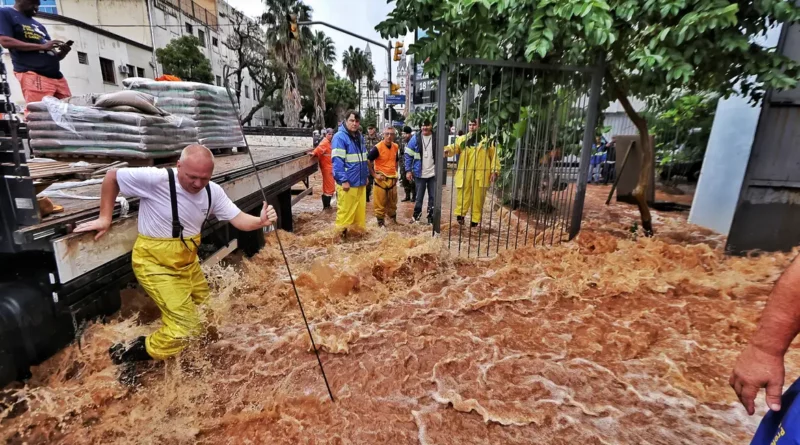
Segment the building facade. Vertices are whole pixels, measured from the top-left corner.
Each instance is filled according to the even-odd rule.
[[[110,92],[123,89],[122,80],[128,77],[142,77],[155,78],[163,73],[156,59],[155,50],[166,46],[174,39],[190,33],[201,40],[201,50],[210,61],[216,85],[224,85],[225,75],[239,65],[236,54],[226,46],[235,21],[251,20],[222,0],[42,0],[37,20],[45,26],[53,39],[74,41],[73,50],[61,63],[61,70],[68,82],[73,95]],[[258,102],[261,93],[245,69],[241,87],[240,108],[246,115]],[[249,125],[276,125],[276,116],[269,109],[265,108],[255,114]],[[25,104],[18,82],[13,77],[10,81],[13,100],[21,109]],[[10,56],[7,50],[3,50],[3,62],[11,68]],[[14,0],[0,0],[1,6],[13,6]],[[237,87],[232,79],[230,87]]]
[[[54,1],[42,2],[43,6],[36,19],[45,26],[53,39],[65,41],[73,40],[72,52],[61,62],[61,71],[67,79],[73,95],[110,92],[122,89],[122,80],[132,75],[153,76],[152,55],[153,51],[152,42],[146,28],[110,28],[114,32],[95,26],[89,22],[65,15],[65,12],[86,15],[80,11],[83,1]],[[9,76],[12,100],[21,111],[26,104],[19,84],[13,76]],[[4,49],[2,53],[3,62],[10,72],[12,65],[9,52]],[[93,10],[94,24],[103,13]],[[143,14],[146,18],[146,8],[142,5]],[[130,11],[129,17],[133,17],[136,11]],[[114,0],[109,0],[109,3],[118,3]]]

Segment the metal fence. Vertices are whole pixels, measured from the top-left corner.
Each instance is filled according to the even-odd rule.
[[[436,90],[438,113],[438,160],[448,156],[449,162],[439,168],[438,177],[447,179],[445,187],[437,187],[433,231],[440,234],[454,254],[472,257],[490,256],[505,250],[532,244],[546,245],[573,238],[579,232],[585,196],[589,161],[597,120],[602,71],[600,67],[580,67],[465,59],[459,60],[441,72]]]

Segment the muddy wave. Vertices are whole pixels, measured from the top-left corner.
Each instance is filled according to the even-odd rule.
[[[140,367],[140,387],[121,387],[105,352],[113,342],[152,331],[158,324],[142,294],[126,299],[126,306],[145,309],[87,329],[80,344],[70,346],[34,370],[34,378],[25,385],[8,387],[0,393],[0,437],[7,443],[142,443],[181,444],[306,443],[481,444],[491,443],[736,444],[748,441],[759,419],[747,417],[726,382],[733,362],[752,332],[772,284],[793,255],[778,254],[728,259],[719,249],[720,239],[667,214],[660,217],[655,239],[632,236],[626,207],[592,208],[579,238],[555,247],[525,247],[484,261],[451,256],[441,239],[431,239],[427,226],[389,224],[386,231],[369,222],[367,233],[343,243],[331,228],[333,214],[312,209],[296,217],[296,234],[280,233],[337,402],[329,402],[274,235],[260,254],[238,266],[207,270],[215,296],[208,322],[219,328],[219,341],[199,340],[177,359]],[[800,358],[793,349],[787,360],[787,375],[800,373]],[[411,207],[401,208],[401,219],[410,217]]]

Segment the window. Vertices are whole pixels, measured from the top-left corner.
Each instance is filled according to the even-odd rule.
[[[216,86],[222,86],[222,80],[220,76],[216,76]]]
[[[78,56],[78,60],[80,64],[88,65],[88,57],[87,53],[82,52],[78,52],[77,54]]]
[[[56,0],[41,0],[39,10],[40,12],[54,14],[58,14]],[[4,6],[13,7],[15,3],[15,0],[0,0],[0,6]]]
[[[189,22],[185,23],[185,28],[187,33],[193,35],[193,27]]]
[[[216,37],[212,37],[212,46],[217,47],[218,45],[218,39]]]
[[[132,65],[127,65],[128,77],[133,77],[135,74],[135,67]]]
[[[105,83],[109,83],[116,84],[115,74],[114,69],[114,61],[100,57],[99,59],[100,63],[101,71],[102,78]]]
[[[249,99],[250,97],[250,91],[249,86],[245,86],[245,97]]]
[[[144,76],[145,78],[145,69],[143,68],[137,68],[137,77],[143,78]]]
[[[198,30],[198,38],[200,41],[200,46],[205,47],[206,47],[206,43],[205,32],[202,30]]]

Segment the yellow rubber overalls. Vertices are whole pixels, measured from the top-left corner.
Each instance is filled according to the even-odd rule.
[[[197,307],[206,303],[209,296],[209,288],[198,259],[197,251],[201,241],[201,234],[183,239],[183,228],[180,224],[178,215],[174,173],[170,167],[169,175],[173,222],[173,238],[154,238],[139,234],[135,243],[132,256],[132,267],[138,282],[157,305],[161,312],[163,326],[154,333],[146,337],[145,345],[148,355],[157,360],[163,360],[179,353],[185,348],[191,338],[202,334],[202,328]],[[207,187],[209,203],[209,212],[211,207],[211,190]]]
[[[491,174],[499,172],[499,162],[497,158],[495,145],[490,143],[489,139],[485,136],[479,139],[476,135],[470,133],[456,138],[455,144],[444,147],[446,156],[460,155],[454,179],[457,194],[454,215],[459,216],[466,216],[467,212],[471,210],[471,222],[480,223],[482,218],[482,212],[487,190],[491,183]]]

